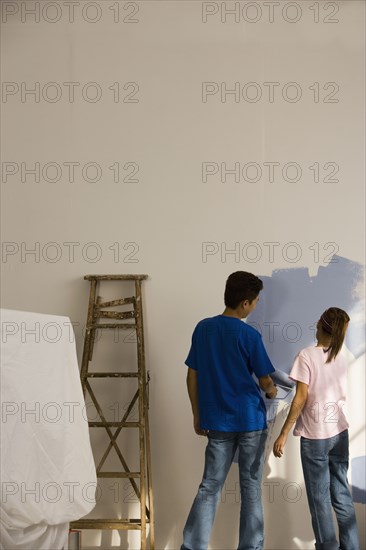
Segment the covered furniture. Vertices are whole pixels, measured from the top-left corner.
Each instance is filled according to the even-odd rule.
[[[49,550],[67,548],[69,522],[79,519],[90,512],[95,505],[96,473],[90,444],[85,404],[80,381],[75,345],[74,334],[70,320],[65,317],[2,309],[1,314],[1,340],[2,344],[1,365],[1,479],[2,483],[0,549]]]

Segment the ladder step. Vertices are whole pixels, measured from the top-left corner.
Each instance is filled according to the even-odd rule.
[[[98,478],[138,478],[141,476],[140,472],[98,472],[97,475]]]
[[[92,324],[86,327],[90,330],[103,329],[118,328],[130,330],[128,329],[135,329],[137,324],[133,323],[106,323],[102,324]]]
[[[141,519],[125,518],[127,519],[109,519],[82,519],[75,522],[71,522],[70,527],[78,529],[112,529],[121,530],[125,529],[132,530],[134,529],[139,530],[141,529]],[[150,519],[146,518],[146,523],[149,524],[149,520]]]
[[[138,428],[143,426],[138,422],[124,422],[112,421],[110,422],[88,422],[89,427],[115,427],[134,428]]]
[[[135,316],[136,316],[134,311],[122,312],[110,311],[106,311],[98,309],[95,315],[96,318],[102,318],[117,319],[121,319],[119,320],[135,318]]]
[[[144,274],[136,275],[125,274],[127,275],[115,275],[111,274],[113,275],[88,275],[84,276],[85,281],[86,280],[93,281],[114,280],[144,280],[148,278],[148,275]]]
[[[106,302],[99,302],[95,305],[95,309],[99,309],[103,307],[109,307],[127,304],[134,304],[136,300],[135,301],[135,297],[128,297],[130,298],[119,299]]]
[[[85,376],[88,378],[110,377],[116,377],[116,378],[120,377],[125,378],[138,377],[140,373],[136,372],[127,372],[123,373],[119,372],[90,372]]]

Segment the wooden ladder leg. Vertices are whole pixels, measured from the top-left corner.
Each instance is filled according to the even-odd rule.
[[[144,348],[142,306],[141,281],[137,280],[135,282],[136,310],[136,329],[137,343],[138,365],[139,406],[139,436],[140,458],[140,503],[141,525],[141,550],[146,550],[146,519],[147,515],[146,510],[146,467],[145,428],[145,383],[146,377],[145,373]]]
[[[150,520],[149,528],[150,550],[155,550],[155,541],[154,518],[154,507],[152,487],[152,479],[151,460],[150,437],[149,421],[148,410],[148,399],[146,395],[146,408],[145,423],[146,445],[147,471],[148,500],[149,504],[149,522]]]
[[[86,327],[82,359],[80,376],[81,378],[82,388],[85,396],[85,385],[87,378],[88,368],[88,364],[90,360],[90,355],[92,343],[92,339],[95,331],[91,327],[93,323],[94,315],[94,307],[96,298],[97,282],[95,279],[90,282],[90,290],[88,310],[87,316]]]

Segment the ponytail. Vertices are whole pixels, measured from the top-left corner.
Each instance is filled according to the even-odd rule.
[[[347,329],[348,323],[350,319],[347,313],[343,310],[335,307],[331,307],[322,314],[320,320],[323,331],[328,334],[331,338],[330,346],[328,348],[329,354],[326,363],[328,363],[335,359],[342,347]]]

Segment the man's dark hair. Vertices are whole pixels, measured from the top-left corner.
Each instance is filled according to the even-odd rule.
[[[263,288],[263,282],[256,275],[242,271],[238,271],[231,274],[228,278],[226,282],[225,292],[224,296],[225,306],[234,309],[243,301],[248,300],[250,304],[258,295]]]

